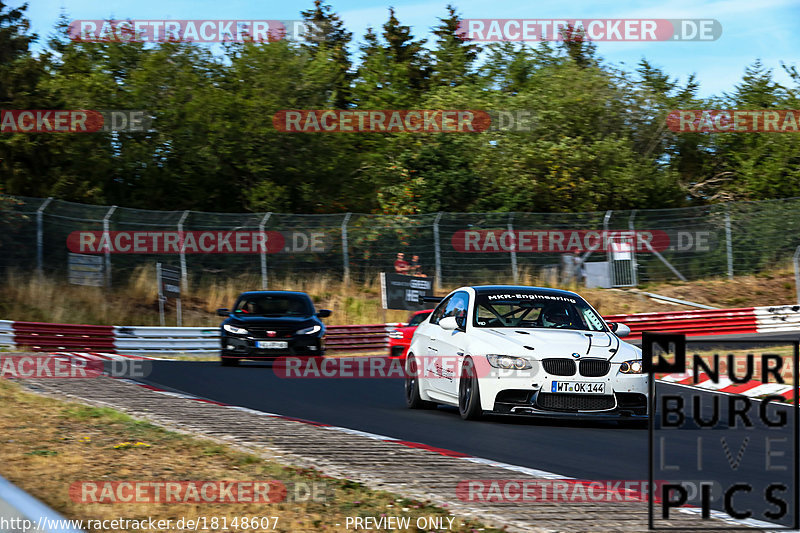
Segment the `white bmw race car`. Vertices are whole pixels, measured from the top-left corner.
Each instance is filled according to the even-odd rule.
[[[433,407],[437,404],[457,406],[463,419],[475,419],[485,413],[641,420],[647,418],[648,376],[642,373],[642,353],[639,348],[621,341],[631,330],[623,324],[608,324],[579,294],[561,290],[522,286],[476,286],[459,288],[442,299],[434,311],[416,329],[407,355],[405,391],[407,405],[411,408]]]

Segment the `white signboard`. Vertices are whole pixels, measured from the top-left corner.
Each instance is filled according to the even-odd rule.
[[[104,272],[104,257],[101,255],[92,255],[69,253],[68,266],[68,279],[69,283],[78,285],[102,287],[105,281]]]

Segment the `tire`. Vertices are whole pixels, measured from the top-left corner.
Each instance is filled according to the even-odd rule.
[[[405,384],[405,394],[406,404],[409,409],[431,409],[435,408],[437,404],[422,399],[419,392],[419,384],[417,376],[417,368],[416,361],[413,355],[409,354],[407,358]]]
[[[461,377],[459,383],[459,412],[463,420],[475,420],[480,418],[482,414],[478,379],[475,370],[474,364],[470,358],[464,360],[461,372]]]
[[[222,359],[221,357],[221,366],[226,367],[238,366],[240,361],[239,359],[231,358],[227,358],[223,357]]]

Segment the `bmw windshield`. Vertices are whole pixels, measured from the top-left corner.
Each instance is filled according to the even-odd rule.
[[[473,324],[475,327],[494,328],[532,328],[567,329],[589,331],[608,331],[599,315],[581,298],[576,295],[563,295],[532,291],[511,291],[503,293],[477,293]]]

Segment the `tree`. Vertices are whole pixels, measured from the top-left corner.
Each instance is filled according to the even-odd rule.
[[[440,23],[432,32],[437,36],[436,47],[433,52],[434,61],[433,78],[434,83],[443,85],[454,86],[473,81],[473,66],[479,51],[478,45],[470,43],[465,37],[460,27],[461,20],[453,6],[447,5],[448,17],[439,19]]]
[[[326,63],[332,63],[335,67],[331,69],[328,90],[329,95],[328,104],[336,108],[344,108],[348,106],[351,100],[351,87],[352,75],[350,71],[352,65],[349,56],[348,48],[353,33],[346,31],[342,20],[332,9],[330,5],[324,4],[322,0],[315,0],[313,9],[302,11],[301,14],[309,29],[304,47],[311,52],[313,57],[322,59]]]
[[[394,9],[390,8],[388,21],[383,25],[382,40],[377,36],[371,28],[368,29],[361,48],[363,61],[359,69],[354,89],[358,106],[364,108],[375,108],[398,109],[411,107],[418,101],[429,85],[430,69],[424,48],[425,40],[414,40],[409,26],[402,25],[396,17]]]

